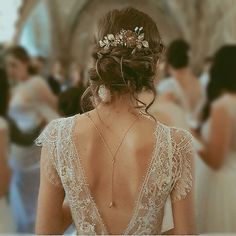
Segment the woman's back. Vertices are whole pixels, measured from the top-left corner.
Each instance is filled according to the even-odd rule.
[[[93,196],[103,218],[107,225],[108,229],[112,229],[113,233],[120,233],[124,229],[132,214],[135,203],[144,177],[153,152],[155,148],[155,141],[156,137],[154,134],[156,126],[155,122],[144,118],[128,117],[118,117],[109,117],[109,121],[106,120],[106,125],[104,126],[98,117],[96,111],[91,111],[91,118],[98,126],[99,130],[103,131],[103,136],[113,153],[115,153],[126,131],[123,127],[129,127],[130,123],[135,123],[125,138],[117,153],[116,158],[115,178],[114,193],[115,197],[114,202],[119,207],[109,208],[111,200],[111,192],[110,183],[111,185],[112,158],[113,158],[90,119],[85,116],[78,117],[73,134],[75,144],[77,152],[82,163],[92,196]],[[120,120],[115,123],[114,119]],[[81,140],[79,137],[83,137]],[[143,137],[146,137],[144,141]],[[109,219],[113,219],[111,222]]]
[[[146,120],[139,120],[130,132],[123,144],[117,157],[114,175],[113,196],[111,190],[112,160],[95,129],[91,123],[90,118],[97,122],[93,111],[89,118],[83,115],[52,121],[36,142],[44,146],[42,161],[42,172],[51,183],[58,188],[57,193],[61,189],[66,194],[76,228],[78,234],[143,234],[161,234],[163,225],[164,210],[167,198],[171,197],[172,204],[184,199],[191,190],[192,186],[192,180],[191,167],[194,155],[191,137],[186,131],[167,127],[159,123],[155,124]],[[114,138],[114,134],[107,136],[108,140]],[[169,224],[170,229],[174,224]],[[171,213],[169,220],[173,218]],[[113,201],[113,206],[109,205]]]

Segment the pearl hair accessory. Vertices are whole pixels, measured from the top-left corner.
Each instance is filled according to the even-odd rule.
[[[109,49],[111,47],[123,46],[129,48],[138,49],[145,48],[149,48],[149,44],[148,41],[144,40],[144,33],[142,33],[143,29],[143,27],[135,27],[134,31],[129,30],[125,30],[123,29],[118,33],[114,35],[115,34],[109,34],[104,37],[104,39],[99,41],[100,48],[101,47],[105,49]]]
[[[102,101],[102,102],[107,103],[109,103],[111,100],[111,93],[109,89],[107,89],[105,85],[100,85],[99,87],[98,94],[100,98]]]

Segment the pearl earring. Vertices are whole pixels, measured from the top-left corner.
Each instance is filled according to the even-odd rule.
[[[111,100],[111,93],[109,89],[107,89],[105,85],[100,85],[99,87],[98,94],[100,98],[102,101],[102,102],[107,103],[109,103]]]

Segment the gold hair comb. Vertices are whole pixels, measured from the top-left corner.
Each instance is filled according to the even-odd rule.
[[[111,47],[124,46],[124,47],[136,49],[147,48],[149,47],[149,45],[148,41],[144,40],[144,38],[143,27],[135,27],[134,31],[130,30],[125,30],[123,29],[118,33],[114,35],[115,34],[109,34],[104,37],[104,39],[99,41],[100,48],[101,47],[105,49],[109,49]]]

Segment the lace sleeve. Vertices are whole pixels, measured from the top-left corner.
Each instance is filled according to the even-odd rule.
[[[35,141],[36,145],[38,146],[42,146],[41,161],[41,170],[46,176],[49,181],[54,185],[59,187],[63,187],[62,186],[61,180],[58,174],[57,165],[57,160],[56,145],[58,129],[59,120],[58,119],[50,122],[43,131],[40,135]]]
[[[191,134],[187,131],[183,130],[176,130],[178,129],[174,130],[172,134],[173,154],[173,177],[174,179],[173,184],[173,188],[171,194],[172,202],[177,201],[185,198],[190,191],[191,191],[193,183],[193,164],[195,153],[195,151],[193,145],[193,138]]]

